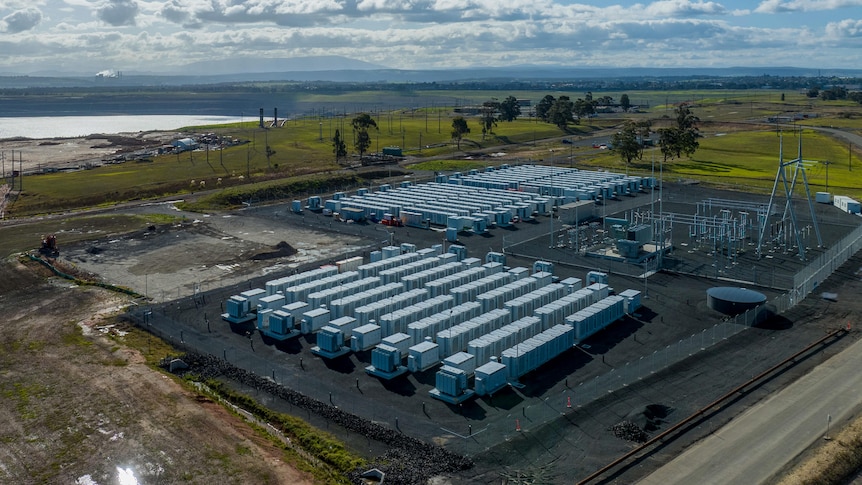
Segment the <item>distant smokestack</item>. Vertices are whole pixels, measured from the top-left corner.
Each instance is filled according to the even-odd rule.
[[[260,128],[264,128],[264,110],[265,109],[261,108],[259,110],[259,126]]]
[[[277,107],[275,107],[274,110],[274,121],[273,125],[274,127],[278,127],[278,114]]]

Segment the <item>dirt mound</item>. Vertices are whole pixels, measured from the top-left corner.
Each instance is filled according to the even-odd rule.
[[[285,241],[282,241],[274,246],[274,251],[271,251],[259,253],[251,257],[251,259],[256,261],[273,259],[292,256],[297,253],[297,250]]]

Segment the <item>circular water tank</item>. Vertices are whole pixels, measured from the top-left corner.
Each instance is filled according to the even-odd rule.
[[[708,307],[724,314],[732,316],[740,314],[746,311],[766,302],[766,296],[762,293],[744,288],[728,287],[714,287],[707,290],[707,303]]]

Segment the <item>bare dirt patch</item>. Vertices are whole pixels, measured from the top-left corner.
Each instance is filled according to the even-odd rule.
[[[132,474],[142,483],[311,483],[311,479],[283,461],[284,451],[256,434],[248,425],[216,404],[201,401],[171,378],[146,366],[140,353],[123,345],[124,332],[108,326],[110,317],[129,302],[102,289],[78,287],[52,278],[45,281],[42,269],[7,260],[4,264],[0,308],[5,316],[0,325],[0,441],[0,483],[116,483],[120,474]]]
[[[139,231],[122,236],[111,236],[61,248],[61,260],[89,274],[96,274],[105,282],[130,288],[159,302],[190,295],[197,288],[202,291],[213,288],[245,283],[251,278],[291,272],[300,266],[315,261],[327,260],[362,247],[361,238],[329,234],[309,229],[282,224],[253,216],[237,213],[208,216],[190,213],[186,222],[151,230]]]
[[[44,169],[74,169],[89,163],[99,163],[120,154],[132,152],[140,149],[157,147],[179,137],[178,132],[141,132],[139,133],[126,133],[115,135],[91,135],[86,137],[68,138],[36,139],[22,138],[0,139],[0,152],[7,153],[6,164],[7,173],[12,170],[11,163],[11,152],[16,151],[16,162],[14,170],[19,170],[18,156],[24,161],[21,166],[25,174]]]

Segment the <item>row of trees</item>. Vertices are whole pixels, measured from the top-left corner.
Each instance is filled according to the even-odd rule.
[[[700,121],[686,104],[681,104],[675,111],[675,123],[670,126],[657,130],[659,137],[659,145],[665,162],[671,159],[692,155],[699,146],[699,130],[697,125]],[[648,120],[637,121],[627,120],[620,131],[613,136],[611,142],[613,149],[619,154],[627,169],[633,160],[642,159],[645,142],[650,136],[652,123]],[[590,106],[595,110],[596,102],[588,95],[587,99],[579,99],[573,103],[566,95],[556,99],[549,95],[544,97],[537,107],[537,116],[561,127],[574,120],[573,115],[577,114],[579,118],[589,112]],[[502,102],[493,99],[483,103],[480,115],[483,139],[497,125],[497,121],[514,121],[521,113],[518,100],[510,96]],[[351,123],[354,134],[354,146],[362,158],[372,142],[369,130],[379,130],[375,120],[368,113],[362,113],[353,118]],[[471,131],[464,116],[456,116],[452,122],[452,139],[456,141],[458,151],[463,137]],[[333,150],[337,160],[347,155],[347,147],[340,130],[336,129],[332,142]],[[621,98],[621,106],[628,110],[628,102],[622,103],[622,99],[629,100],[624,94]],[[611,103],[613,98],[604,97],[598,102]]]
[[[536,105],[536,116],[543,121],[554,124],[563,130],[570,123],[579,124],[581,119],[596,114],[598,106],[615,106],[613,98],[609,96],[604,96],[594,99],[591,92],[587,92],[584,98],[578,98],[573,102],[569,96],[563,95],[558,98],[548,94]],[[620,96],[619,106],[627,113],[631,107],[631,102],[627,93]]]
[[[688,105],[682,104],[676,108],[674,123],[668,127],[657,129],[659,147],[662,153],[664,162],[684,155],[690,157],[699,147],[699,131],[698,124],[701,120],[694,115]],[[611,145],[625,164],[627,170],[633,159],[642,160],[645,140],[650,137],[652,123],[648,120],[639,121],[627,120],[621,130],[611,137]]]

